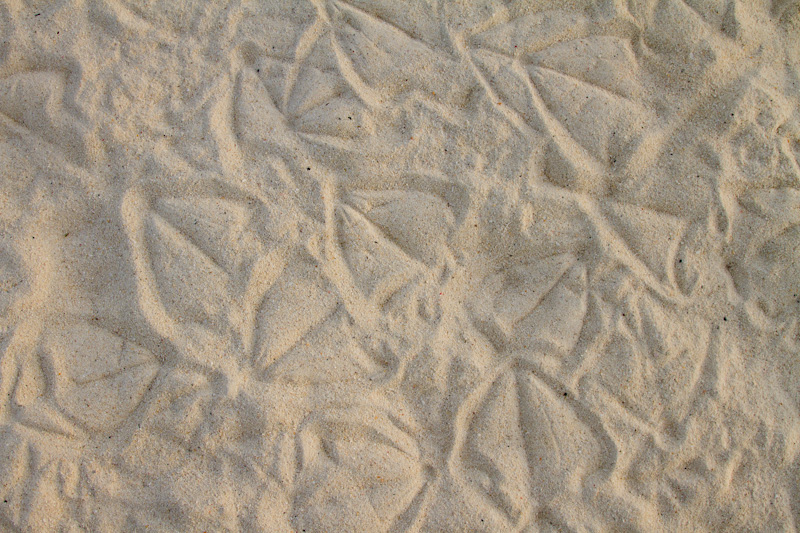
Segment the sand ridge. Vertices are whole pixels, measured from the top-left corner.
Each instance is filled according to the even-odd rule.
[[[287,0],[221,2],[102,0],[54,3],[13,0],[0,3],[0,527],[9,531],[795,531],[800,517],[800,78],[800,4],[794,0],[493,1]]]

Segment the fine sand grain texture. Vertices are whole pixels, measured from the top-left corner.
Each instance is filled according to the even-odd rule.
[[[798,531],[800,511],[800,0],[53,0],[0,0],[0,531],[543,532]]]

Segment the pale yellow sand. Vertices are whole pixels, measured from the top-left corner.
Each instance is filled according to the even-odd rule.
[[[800,512],[800,5],[797,0],[476,0],[62,1],[6,0],[0,11],[0,531],[797,531]]]

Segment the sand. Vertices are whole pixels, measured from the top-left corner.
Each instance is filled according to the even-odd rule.
[[[68,1],[8,0],[0,7],[0,531],[643,531],[797,531],[800,515],[800,4],[795,0],[468,0]]]

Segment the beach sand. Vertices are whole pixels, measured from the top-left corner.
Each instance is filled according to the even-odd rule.
[[[0,9],[0,531],[543,531],[797,531],[800,515],[800,6],[798,0],[413,0],[67,1],[5,0]]]

